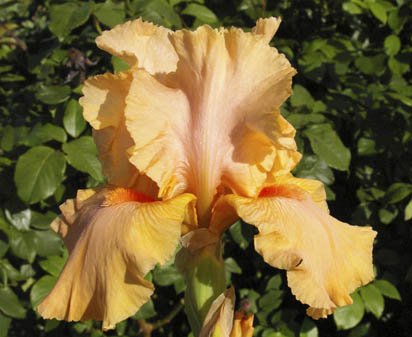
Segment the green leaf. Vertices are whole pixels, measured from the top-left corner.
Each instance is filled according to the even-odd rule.
[[[33,308],[35,308],[52,289],[57,281],[57,278],[52,276],[46,275],[41,278],[35,283],[31,289],[30,296],[30,300]]]
[[[381,4],[378,2],[368,2],[369,8],[373,15],[384,24],[387,22],[387,11],[385,7]]]
[[[400,13],[398,9],[397,10],[393,10],[389,12],[388,19],[388,24],[391,29],[396,33],[399,34],[403,28],[403,27],[407,20],[408,16],[406,15],[400,15]]]
[[[384,45],[385,51],[387,55],[392,56],[396,55],[399,51],[401,47],[401,42],[398,36],[394,35],[391,35],[385,38]]]
[[[62,242],[60,236],[55,233],[54,231],[50,230],[44,231],[33,231],[31,235],[37,239],[37,254],[41,256],[46,257],[52,255],[57,255],[61,253],[62,246]]]
[[[166,265],[162,267],[158,267],[153,270],[153,280],[157,285],[162,286],[167,286],[171,285],[182,277],[182,276],[173,265]]]
[[[308,125],[313,124],[318,124],[326,122],[326,118],[321,114],[313,113],[309,114],[297,113],[292,113],[287,116],[287,120],[296,128],[302,128]]]
[[[25,145],[32,147],[36,146],[49,141],[54,140],[63,143],[67,141],[67,136],[64,130],[60,127],[48,123],[43,125],[41,124],[36,124],[27,137],[28,138],[23,141]]]
[[[338,307],[333,315],[336,325],[339,330],[345,330],[350,329],[354,327],[359,324],[362,319],[364,315],[365,309],[364,303],[358,293],[354,293],[351,295],[353,302],[353,304],[342,307]]]
[[[63,180],[66,166],[66,161],[63,154],[48,147],[43,146],[39,146],[31,149],[19,157],[17,162],[14,176],[14,180],[17,188],[17,194],[24,202],[32,204],[40,201],[54,194],[57,188]]]
[[[378,289],[372,284],[369,284],[364,287],[360,288],[360,294],[364,302],[366,309],[375,315],[375,317],[379,319],[382,315],[384,308],[384,299],[382,295]]]
[[[111,61],[113,68],[114,73],[117,73],[128,70],[130,67],[130,65],[126,62],[120,58],[115,56],[112,56]]]
[[[300,85],[297,84],[293,86],[293,93],[290,99],[290,104],[291,102],[292,107],[298,107],[305,106],[309,108],[313,106],[315,102],[313,98],[307,89]]]
[[[411,219],[412,219],[412,199],[411,199],[406,206],[404,212],[404,220],[407,221]]]
[[[61,103],[69,99],[70,97],[71,91],[70,87],[65,85],[66,86],[44,86],[40,88],[36,94],[36,98],[45,104],[54,105]]]
[[[12,150],[15,144],[17,136],[15,133],[16,129],[10,126],[6,126],[2,131],[2,135],[1,139],[0,146],[3,150],[7,152]]]
[[[37,238],[30,232],[22,232],[14,231],[11,236],[10,241],[10,247],[13,254],[17,256],[30,262],[33,262],[36,255],[37,242],[38,242]]]
[[[362,14],[362,9],[355,4],[351,2],[345,2],[344,4],[343,2],[342,9],[345,11],[353,15]]]
[[[412,184],[402,183],[393,183],[387,190],[384,198],[386,203],[391,204],[397,203],[408,197],[412,192]]]
[[[1,240],[0,241],[0,258],[1,258],[5,255],[8,250],[9,246],[9,244]]]
[[[398,209],[388,209],[382,208],[378,210],[378,215],[381,222],[386,225],[390,224],[396,217],[398,214]]]
[[[329,124],[321,124],[317,125],[314,125],[305,130],[304,134],[308,137],[313,151],[329,165],[329,166],[339,170],[346,171],[349,167],[351,155],[349,150],[344,146],[339,137]]]
[[[53,276],[54,276],[58,277],[67,259],[61,256],[53,255],[55,256],[50,256],[45,260],[40,261],[39,264],[43,270],[44,270]]]
[[[33,211],[31,213],[31,226],[35,228],[45,230],[45,229],[49,229],[52,222],[57,216],[57,214],[53,212],[49,211],[45,214]]]
[[[242,272],[242,270],[237,263],[233,258],[229,257],[230,258],[225,259],[225,268],[228,272],[237,274],[241,274]]]
[[[63,145],[63,150],[67,155],[69,164],[75,168],[83,172],[87,173],[95,179],[99,181],[103,181],[102,167],[100,162],[97,157],[97,149],[92,137],[85,136],[78,139],[72,141]]]
[[[148,319],[153,317],[157,314],[152,300],[150,300],[144,304],[140,309],[133,317],[133,318],[137,320],[140,319]]]
[[[367,75],[379,75],[383,72],[385,71],[385,55],[383,54],[379,54],[371,57],[363,56],[356,58],[355,62],[355,66],[363,73]]]
[[[229,231],[234,241],[238,244],[241,249],[246,249],[252,241],[253,239],[253,230],[250,225],[248,225],[240,221],[238,221],[230,227]]]
[[[299,337],[318,337],[319,335],[318,329],[315,323],[310,319],[306,317],[305,318],[301,327],[300,334],[299,332]]]
[[[19,272],[8,260],[4,259],[0,260],[0,277],[2,280],[6,279],[14,281],[18,281],[21,280],[21,276]]]
[[[269,279],[266,285],[265,289],[266,291],[274,289],[279,290],[282,284],[282,279],[280,275],[278,274]]]
[[[117,3],[109,0],[102,4],[99,4],[93,14],[97,17],[97,19],[105,25],[112,28],[112,27],[125,21],[125,11],[123,2]]]
[[[332,171],[329,167],[324,160],[321,159],[314,155],[308,155],[303,157],[296,169],[294,171],[297,176],[303,178],[320,180],[322,182],[327,185],[331,185],[334,181],[334,175]]]
[[[401,297],[399,292],[395,286],[393,284],[386,280],[374,280],[373,284],[380,292],[380,293],[386,297],[396,300],[400,301]]]
[[[31,211],[29,208],[18,213],[12,214],[7,210],[5,210],[5,214],[6,218],[16,229],[21,231],[25,231],[29,230],[31,219]]]
[[[210,23],[208,24],[216,23],[218,20],[217,16],[208,8],[206,6],[195,3],[189,3],[185,9],[180,13],[182,14],[192,16],[204,23]]]
[[[259,298],[258,303],[259,309],[264,312],[270,312],[280,307],[280,306],[282,302],[283,291],[281,290],[277,290],[273,289],[268,291],[262,296]]]
[[[84,130],[86,126],[86,123],[82,115],[82,108],[79,103],[75,99],[71,99],[68,103],[64,113],[63,121],[63,125],[66,130],[68,134],[75,138],[79,136]]]
[[[72,30],[80,26],[85,23],[88,19],[91,13],[93,4],[88,2],[79,3],[71,2],[67,2],[63,4],[54,5],[50,6],[50,21],[49,28],[51,32],[61,39],[69,35]]]
[[[11,317],[21,319],[25,317],[26,313],[26,311],[16,295],[9,287],[3,287],[5,288],[0,288],[0,311],[5,314]]]
[[[352,329],[349,334],[348,337],[364,337],[369,336],[368,333],[369,332],[371,323],[369,322],[365,323],[364,323],[357,326]]]
[[[180,28],[182,24],[181,25],[181,20],[179,16],[170,4],[165,0],[151,0],[149,1],[144,1],[146,5],[140,5],[138,9],[142,10],[141,15],[144,19],[170,28],[173,27]]]
[[[0,337],[8,337],[8,333],[10,325],[12,320],[10,317],[6,316],[0,312]]]
[[[395,57],[390,57],[388,61],[388,65],[393,74],[400,76],[409,71],[411,69],[410,68],[409,64],[402,62],[401,62]]]
[[[361,156],[368,156],[373,155],[377,153],[376,144],[375,140],[373,139],[365,138],[363,137],[358,140],[357,147],[358,154]]]

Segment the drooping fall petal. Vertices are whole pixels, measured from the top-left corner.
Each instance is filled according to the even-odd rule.
[[[121,58],[132,66],[136,65],[140,68],[144,68],[151,74],[174,71],[177,63],[177,56],[168,38],[171,31],[163,27],[157,26],[149,22],[145,22],[140,19],[136,19],[117,26],[111,30],[103,32],[96,40],[98,47],[112,54]]]
[[[225,197],[227,203],[232,206],[244,221],[258,227],[259,233],[255,238],[255,248],[262,255],[266,262],[275,267],[287,270],[288,285],[297,299],[311,307],[306,312],[315,319],[325,317],[337,307],[352,303],[350,295],[356,288],[371,281],[374,277],[372,261],[372,246],[376,233],[368,227],[351,226],[330,216],[324,207],[320,207],[305,190],[301,188],[304,184],[290,185],[291,179],[288,184],[277,184],[261,192],[262,196],[258,198],[247,198],[234,195],[229,195]]]
[[[72,321],[92,319],[102,320],[104,329],[113,328],[116,323],[134,314],[149,298],[153,291],[153,285],[143,278],[157,263],[163,264],[171,257],[175,250],[181,233],[181,225],[189,208],[193,205],[194,195],[184,194],[167,201],[150,201],[150,198],[132,190],[118,189],[105,189],[96,193],[86,200],[70,202],[64,208],[64,215],[54,223],[54,228],[64,236],[64,241],[69,251],[69,258],[54,288],[38,307],[38,312],[45,318],[54,318]]]
[[[283,120],[278,111],[279,107],[291,93],[291,78],[295,72],[285,57],[269,46],[266,34],[245,33],[237,28],[214,30],[207,26],[202,26],[193,32],[184,30],[170,34],[170,40],[178,56],[177,71],[163,77],[153,76],[142,70],[135,72],[127,100],[126,113],[126,125],[135,143],[130,160],[140,170],[159,184],[161,197],[170,197],[186,190],[198,195],[198,212],[201,223],[206,223],[214,196],[219,185],[223,184],[240,194],[252,196],[257,194],[276,162],[287,163],[286,173],[290,171],[299,159],[290,125]],[[290,158],[288,163],[285,156]],[[284,132],[285,125],[288,130]]]

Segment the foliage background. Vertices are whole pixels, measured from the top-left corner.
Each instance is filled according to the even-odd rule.
[[[98,185],[104,180],[89,129],[83,119],[77,100],[81,94],[81,84],[86,76],[124,68],[124,64],[97,49],[93,41],[100,31],[132,18],[140,17],[171,28],[193,28],[201,24],[249,27],[261,16],[281,16],[284,22],[272,43],[288,57],[299,73],[294,79],[294,94],[283,107],[283,114],[298,128],[297,140],[304,157],[295,172],[298,176],[319,179],[326,184],[332,214],[353,224],[371,224],[379,233],[375,247],[376,281],[353,294],[354,304],[337,311],[332,318],[316,322],[304,316],[304,306],[297,302],[286,287],[284,273],[268,267],[253,250],[252,229],[244,224],[234,224],[225,238],[228,273],[236,288],[238,297],[255,312],[256,336],[268,337],[365,336],[410,336],[412,322],[412,252],[411,248],[412,190],[412,99],[411,70],[412,2],[404,0],[310,0],[290,1],[232,0],[224,1],[152,0],[108,1],[28,0],[12,1],[0,0],[0,201],[0,336],[104,336],[96,322],[70,323],[42,320],[32,309],[54,284],[67,255],[60,240],[48,227],[63,200],[74,196],[76,189]],[[111,336],[138,336],[140,327],[153,323],[153,336],[188,336],[189,329],[181,308],[184,284],[171,263],[151,273],[157,288],[155,296],[139,313],[107,334]]]

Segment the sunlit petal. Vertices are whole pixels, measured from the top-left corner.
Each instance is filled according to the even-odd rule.
[[[261,18],[257,20],[256,25],[252,30],[252,32],[256,34],[263,35],[268,43],[269,43],[274,36],[278,29],[281,22],[280,18],[271,17],[269,18]]]
[[[279,107],[291,93],[291,78],[295,72],[285,57],[269,46],[264,34],[245,33],[238,29],[214,30],[207,26],[203,26],[194,31],[181,30],[169,36],[179,60],[176,72],[163,77],[153,77],[144,71],[136,72],[127,98],[126,125],[135,143],[130,159],[136,167],[158,183],[160,188],[160,195],[169,197],[186,190],[198,195],[198,209],[201,222],[205,223],[217,188],[223,183],[235,191],[248,196],[256,195],[267,176],[277,162],[281,164],[286,162],[285,154],[295,156],[292,162],[297,162],[296,147],[289,124],[285,124],[278,111]],[[279,134],[285,139],[283,127],[287,126],[288,141],[278,139]],[[247,146],[247,141],[258,146]],[[292,165],[288,164],[288,173]]]
[[[113,328],[116,323],[134,314],[149,298],[153,291],[153,285],[143,278],[157,263],[162,264],[169,260],[176,248],[181,234],[181,226],[188,208],[194,201],[193,195],[184,194],[167,201],[150,202],[149,198],[137,192],[123,189],[106,189],[93,195],[82,203],[74,216],[74,220],[68,227],[64,240],[70,254],[67,262],[53,290],[38,307],[39,313],[45,318],[54,318],[72,321],[92,319],[102,320],[104,329]],[[70,210],[64,215],[71,214]]]
[[[371,281],[374,277],[372,261],[372,246],[376,233],[368,227],[351,226],[330,216],[324,208],[318,206],[307,192],[296,185],[287,184],[283,185],[278,184],[266,191],[261,198],[247,198],[233,195],[226,196],[226,200],[237,212],[245,222],[255,225],[260,232],[255,238],[255,248],[262,255],[266,262],[275,267],[287,270],[288,283],[293,293],[299,301],[309,305],[308,314],[317,319],[331,313],[336,307],[346,305],[351,303],[350,293],[358,287]]]
[[[265,194],[269,196],[273,195],[273,188],[276,189],[276,186],[283,185],[289,185],[293,186],[298,187],[308,192],[314,202],[320,207],[324,209],[328,212],[328,206],[326,202],[326,192],[323,183],[317,180],[312,179],[300,178],[294,177],[293,174],[281,175],[269,178],[267,182],[270,184],[267,188],[262,189],[259,196],[265,196]]]
[[[157,73],[175,71],[177,62],[177,56],[168,38],[171,31],[163,27],[155,25],[149,22],[145,22],[140,19],[136,19],[117,26],[111,30],[103,32],[96,40],[98,47],[110,53],[123,59],[130,65],[136,65],[140,68],[143,68],[152,74]]]
[[[103,165],[103,171],[109,183],[119,186],[130,187],[134,185],[139,174],[136,168],[130,164],[126,151],[133,145],[133,141],[125,127],[124,111],[125,107],[125,99],[130,87],[132,77],[131,73],[123,73],[116,75],[108,74],[92,77],[86,81],[83,90],[84,95],[79,101],[83,108],[83,115],[93,128],[93,134],[98,150],[99,158]]]

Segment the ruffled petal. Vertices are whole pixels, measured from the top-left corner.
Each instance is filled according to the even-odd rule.
[[[171,42],[176,51],[179,60],[176,72],[163,77],[154,77],[144,71],[136,72],[127,100],[126,115],[126,125],[135,143],[130,159],[140,171],[144,172],[159,184],[161,197],[177,195],[182,189],[197,194],[200,221],[206,223],[203,217],[210,213],[210,209],[216,190],[223,183],[238,193],[250,196],[256,195],[275,164],[288,162],[284,156],[297,154],[293,136],[285,137],[284,126],[288,127],[287,134],[292,135],[290,124],[285,124],[278,111],[279,107],[291,93],[291,79],[295,71],[284,56],[268,45],[264,34],[246,33],[238,29],[215,30],[203,25],[194,32],[183,30],[170,35]],[[247,141],[259,147],[258,153]],[[292,165],[288,164],[287,173]]]
[[[376,233],[369,227],[352,226],[339,221],[328,214],[326,210],[315,203],[309,194],[296,185],[285,184],[273,186],[271,191],[266,193],[261,198],[247,198],[233,195],[225,196],[226,202],[232,206],[244,221],[258,227],[259,235],[255,236],[255,248],[263,257],[266,262],[275,267],[287,270],[288,285],[297,299],[311,307],[306,312],[316,319],[323,317],[333,312],[336,307],[347,305],[352,303],[350,295],[356,288],[371,281],[374,277],[372,261],[372,247]]]
[[[163,27],[157,26],[149,22],[145,22],[139,19],[119,25],[108,31],[103,32],[96,40],[98,47],[122,59],[132,66],[136,65],[140,68],[143,68],[151,74],[174,71],[177,63],[177,56],[168,38],[171,31]]]
[[[91,319],[103,321],[103,329],[113,328],[116,323],[134,314],[150,297],[154,286],[143,278],[157,263],[163,264],[172,257],[181,234],[181,226],[188,209],[194,203],[194,195],[184,194],[167,201],[147,202],[151,200],[136,191],[121,189],[105,189],[82,201],[79,209],[75,208],[76,214],[67,208],[63,218],[72,218],[64,235],[64,241],[70,252],[68,260],[54,288],[38,307],[38,312],[45,318],[53,318],[74,321]]]
[[[269,43],[272,39],[276,33],[279,27],[281,22],[280,18],[271,17],[269,18],[262,18],[258,19],[255,26],[251,31],[255,34],[263,35],[266,41]]]
[[[317,180],[312,179],[300,178],[294,177],[291,173],[286,175],[281,175],[269,178],[267,182],[269,185],[268,187],[261,190],[259,194],[261,196],[265,196],[265,194],[269,196],[273,195],[273,189],[280,185],[289,185],[301,188],[309,194],[314,202],[320,207],[329,212],[328,207],[326,200],[326,192],[323,183]]]
[[[86,81],[83,90],[84,95],[79,101],[83,108],[84,118],[90,123],[93,128],[93,135],[99,154],[99,158],[103,165],[103,171],[109,183],[117,186],[128,187],[137,187],[149,194],[157,193],[157,189],[156,184],[146,177],[141,177],[137,169],[129,161],[129,157],[127,151],[134,143],[125,125],[125,119],[124,115],[125,105],[125,100],[130,88],[132,77],[132,72],[126,72],[115,75],[109,73],[93,77]]]

